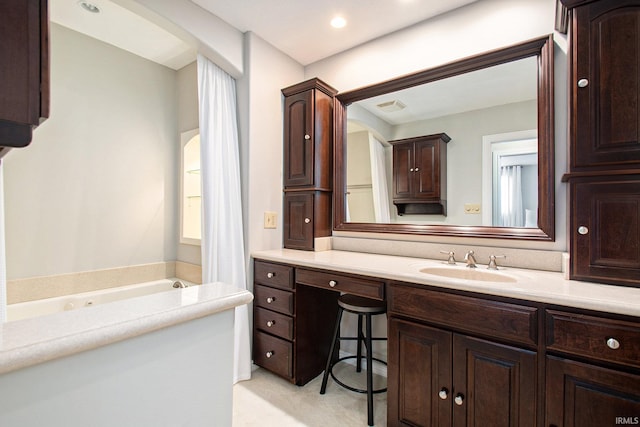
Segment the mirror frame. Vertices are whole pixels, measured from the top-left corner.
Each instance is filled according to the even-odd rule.
[[[342,231],[468,237],[555,241],[555,167],[554,120],[554,49],[553,34],[504,48],[469,57],[447,64],[358,89],[338,94],[336,97],[334,122],[335,126],[334,187],[334,231]],[[538,138],[538,228],[528,228],[450,225],[383,223],[356,223],[346,222],[345,207],[346,167],[346,139],[347,107],[353,102],[496,65],[533,56],[537,57],[538,69],[538,106],[537,110]]]

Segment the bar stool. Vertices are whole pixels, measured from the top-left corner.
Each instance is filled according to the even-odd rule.
[[[338,313],[332,342],[323,377],[320,394],[325,394],[329,374],[337,384],[349,390],[360,393],[367,393],[368,426],[373,426],[373,394],[386,392],[386,388],[374,390],[373,385],[372,364],[374,360],[386,365],[386,362],[372,356],[372,340],[386,340],[386,338],[378,338],[372,337],[372,316],[386,313],[386,302],[374,300],[353,295],[345,294],[338,297]],[[356,358],[356,372],[361,372],[362,353],[361,349],[363,342],[366,348],[367,390],[358,389],[345,384],[336,378],[333,372],[333,367],[340,362],[349,359]],[[340,337],[340,325],[344,311],[356,314],[358,318],[358,332],[357,337]],[[338,350],[340,340],[357,340],[357,354],[336,359],[335,354]],[[362,330],[363,316],[366,320],[365,325],[367,331],[363,334]]]

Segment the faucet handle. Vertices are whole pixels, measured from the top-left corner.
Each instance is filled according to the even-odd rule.
[[[455,255],[454,251],[445,251],[441,250],[440,253],[448,255],[448,259],[446,263],[455,265],[456,264]]]
[[[497,258],[504,259],[506,258],[506,255],[490,255],[489,260],[488,269],[498,270],[498,267],[496,261]]]

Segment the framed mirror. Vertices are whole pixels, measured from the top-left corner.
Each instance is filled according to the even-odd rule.
[[[553,241],[555,224],[554,161],[553,35],[547,36],[337,95],[335,127],[334,231],[344,231],[498,238]],[[413,215],[401,212],[394,203],[394,184],[399,180],[393,157],[393,146],[402,141],[446,133],[450,140],[445,145],[446,155],[441,166],[446,172],[438,182],[447,198],[439,202],[447,206],[437,214],[425,213],[431,210],[417,209]]]

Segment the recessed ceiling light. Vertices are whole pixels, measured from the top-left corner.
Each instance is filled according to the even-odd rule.
[[[346,26],[346,21],[343,17],[339,16],[337,16],[333,18],[330,23],[332,27],[337,28],[342,28]]]
[[[82,0],[77,3],[85,10],[91,13],[100,13],[100,8],[96,5],[87,1]]]

